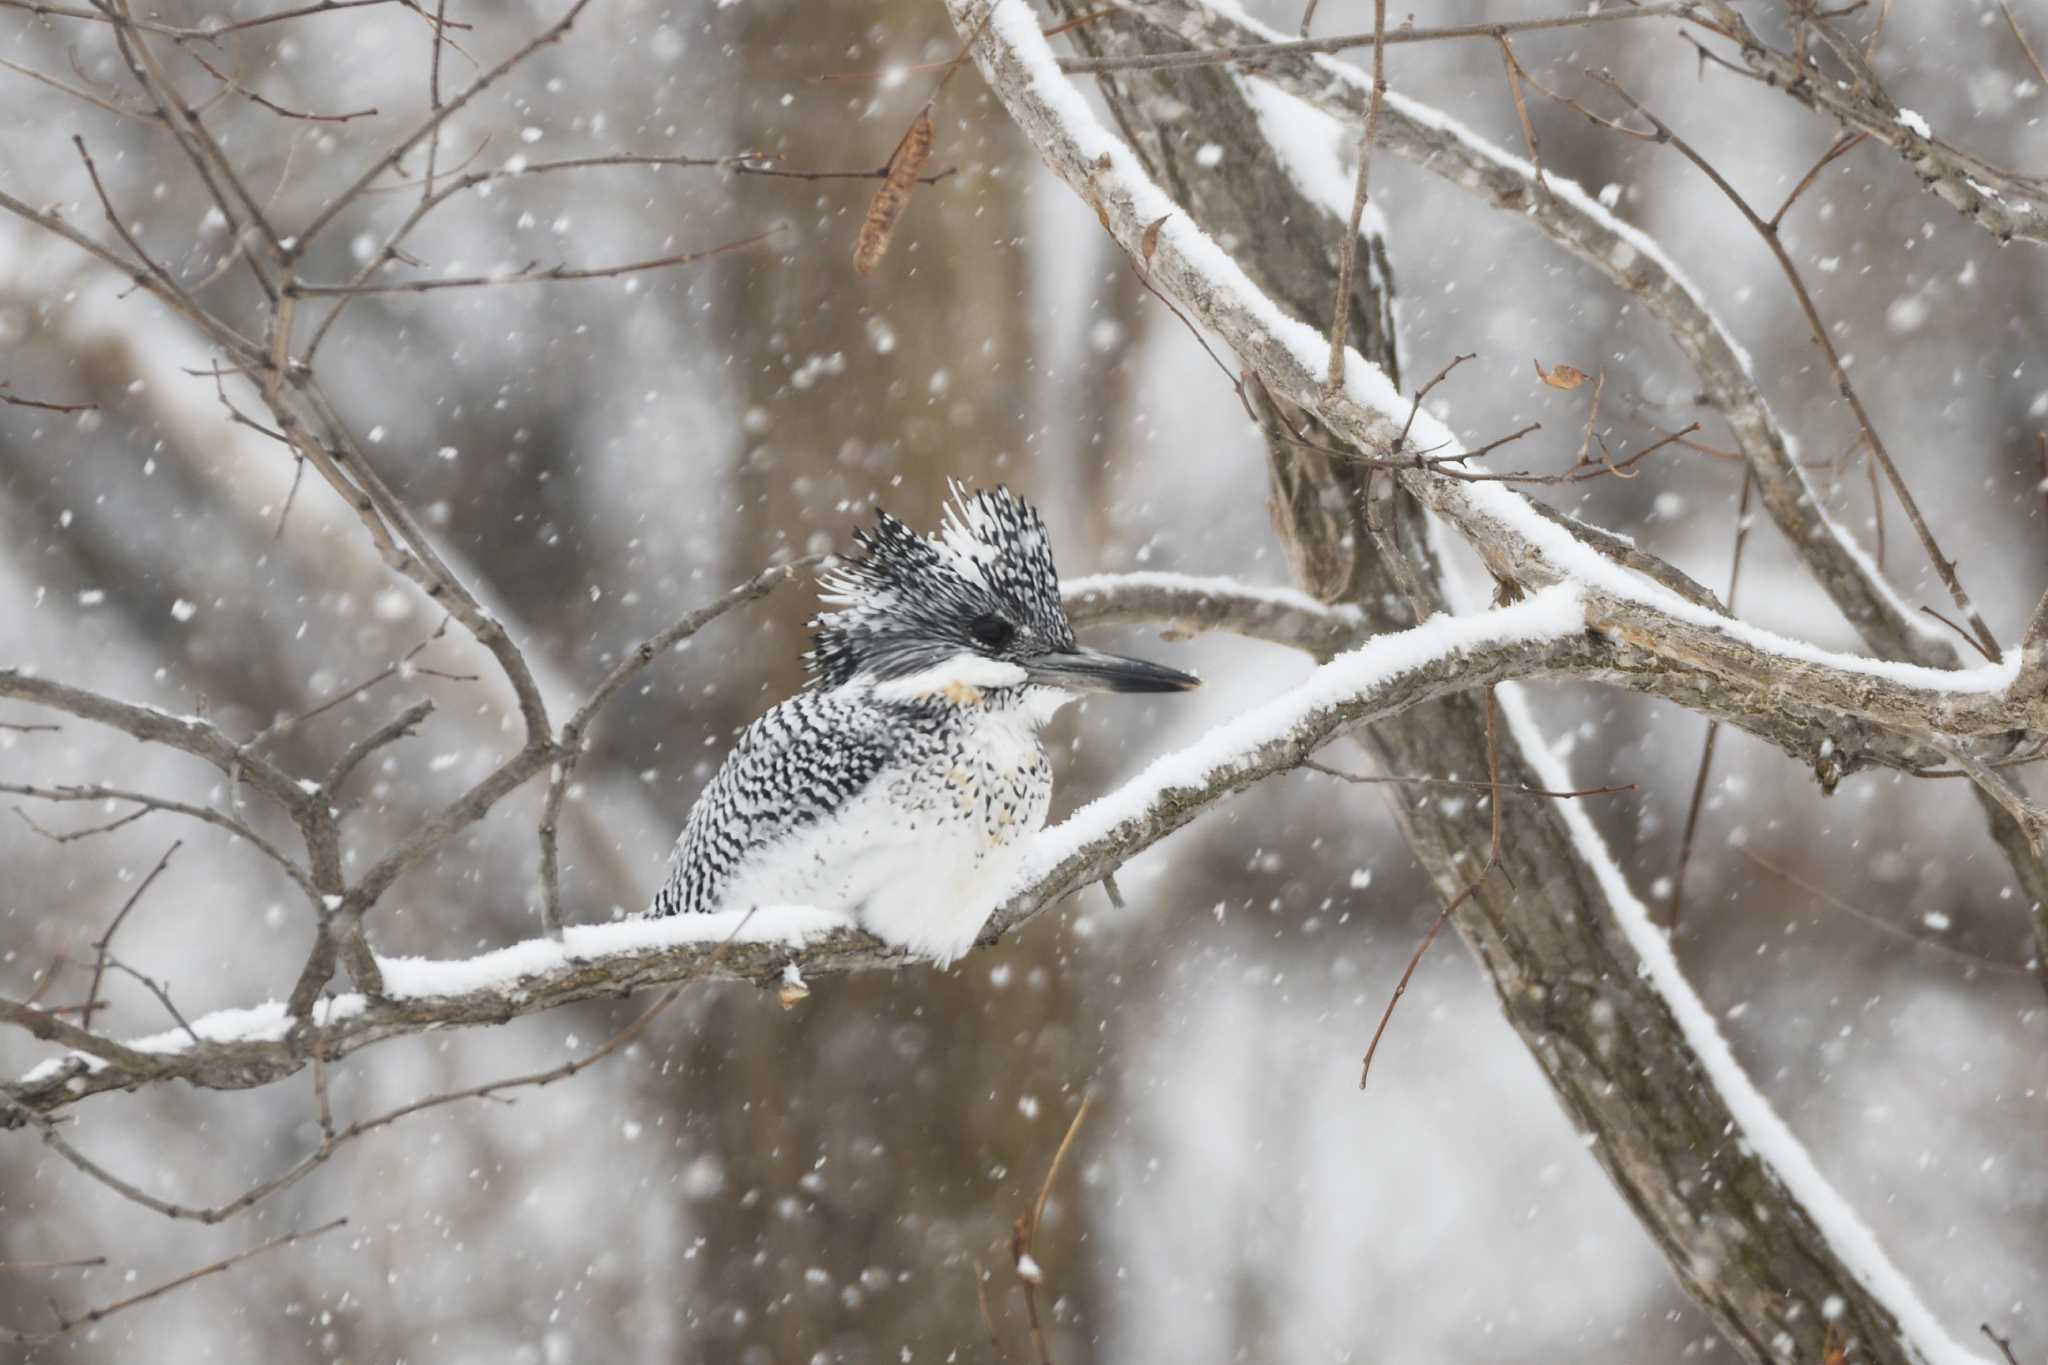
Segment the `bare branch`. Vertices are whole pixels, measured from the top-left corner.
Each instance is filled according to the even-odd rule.
[[[1659,141],[1668,143],[1696,167],[1727,197],[1766,243],[1790,283],[1816,344],[1822,349],[1841,393],[1855,414],[1871,450],[1899,500],[1936,571],[1968,621],[1988,658],[1998,656],[1998,644],[1956,576],[1956,565],[1942,553],[1863,404],[1775,225],[1762,219],[1712,165],[1605,72],[1591,75],[1652,124]]]
[[[1105,72],[1264,63],[1278,57],[1335,53],[1356,48],[1463,39],[1496,39],[1504,35],[1578,27],[1646,18],[1680,17],[1697,20],[1695,0],[1676,3],[1650,4],[1535,19],[1424,28],[1404,26],[1391,31],[1376,23],[1375,32],[1293,41],[1252,42],[1185,53],[1096,58],[1061,58],[1059,69],[1070,74],[1097,74]]]
[[[557,752],[538,830],[544,929],[549,938],[560,941],[563,935],[557,853],[558,818],[570,779],[582,753],[587,730],[601,708],[631,679],[671,649],[733,609],[762,597],[793,578],[798,569],[818,562],[824,557],[814,555],[769,568],[641,643],[616,665],[563,727],[555,743]]]
[[[1375,17],[1372,85],[1367,114],[1356,149],[1357,165],[1348,226],[1340,244],[1333,316],[1329,331],[1329,352],[1324,385],[1333,391],[1341,388],[1344,382],[1346,333],[1352,301],[1352,277],[1363,213],[1368,198],[1368,177],[1376,132],[1387,89],[1384,64],[1386,0],[1375,0]]]
[[[27,1345],[49,1344],[81,1328],[94,1325],[116,1314],[163,1296],[195,1281],[222,1273],[243,1262],[270,1251],[317,1237],[346,1225],[346,1217],[306,1230],[294,1230],[271,1240],[102,1307],[91,1309],[75,1317],[58,1313],[58,1326],[52,1330],[39,1332],[0,1327],[0,1339]]]
[[[108,962],[111,942],[116,932],[182,845],[179,840],[169,846],[153,868],[141,881],[110,922],[107,929],[94,944],[95,960],[80,1023],[81,1028],[90,1029],[93,1004],[98,999],[101,982]],[[195,1036],[192,1041],[197,1044],[199,1040]]]
[[[484,275],[338,285],[298,284],[288,287],[300,297],[339,297],[402,293],[420,293],[459,288],[490,287],[520,284],[603,279],[697,263],[755,246],[782,231],[780,226],[708,249],[603,267],[573,268],[563,265],[540,269],[530,264],[520,269]]]
[[[591,0],[574,0],[560,19],[492,68],[478,75],[466,88],[431,110],[428,116],[396,142],[379,159],[343,191],[328,202],[297,237],[292,250],[293,257],[301,256],[334,219],[359,199],[382,174],[396,167],[421,140],[434,133],[446,120],[542,48],[562,39]]]

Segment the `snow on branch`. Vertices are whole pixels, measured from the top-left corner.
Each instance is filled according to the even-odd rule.
[[[1765,715],[1793,700],[1911,736],[2048,728],[2048,700],[2017,694],[2018,656],[1963,674],[1834,654],[1730,620],[1591,550],[1506,487],[1438,478],[1420,461],[1399,475],[1405,487],[1460,532],[1510,590],[1578,588],[1592,631],[1653,661],[1657,671],[1693,673],[1704,689],[1687,704],[1713,709],[1706,693],[1738,694],[1738,710]],[[985,11],[972,0],[948,0],[956,26],[970,41],[993,91],[1051,169],[1085,200],[1154,286],[1219,336],[1275,395],[1315,413],[1338,438],[1375,460],[1400,459],[1411,425],[1421,448],[1454,454],[1462,448],[1440,421],[1414,413],[1385,375],[1355,355],[1346,357],[1341,385],[1321,382],[1321,334],[1283,311],[1149,177],[1133,152],[1106,129],[1062,74],[1027,5],[999,0]],[[1679,1027],[1684,1043],[1655,1058],[1678,1076],[1700,1076],[1706,1099],[1698,1111],[1728,1114],[1763,1160],[1764,1198],[1809,1266],[1837,1255],[1856,1284],[1856,1320],[1891,1342],[1866,1341],[1883,1359],[1948,1363],[1975,1359],[1941,1329],[1735,1064],[1638,904],[1582,819],[1575,833],[1581,857],[1600,877],[1662,1008]],[[1683,1193],[1655,1174],[1628,1187],[1674,1206],[1645,1218],[1669,1237],[1682,1274],[1713,1299],[1712,1271],[1681,1263],[1699,1236]],[[1768,1356],[1768,1318],[1735,1306],[1721,1320],[1755,1359]],[[1555,761],[1537,769],[1544,786],[1571,785]],[[1525,724],[1519,737],[1532,755],[1541,757],[1541,737]],[[1069,823],[1078,831],[1095,815],[1091,807]]]
[[[1545,169],[1539,188],[1534,164],[1491,143],[1457,120],[1398,91],[1389,91],[1375,127],[1376,144],[1533,227],[1652,311],[1691,363],[1714,407],[1725,417],[1756,479],[1765,508],[1845,617],[1879,653],[1941,667],[1956,661],[1950,643],[1900,597],[1850,535],[1829,517],[1794,456],[1793,446],[1756,383],[1750,358],[1674,260],[1655,239],[1613,213],[1575,182]],[[1370,76],[1349,63],[1313,53],[1281,52],[1263,60],[1245,84],[1278,92],[1351,126],[1365,119],[1371,94]],[[1200,50],[1279,42],[1283,35],[1232,8],[1191,0],[1124,0],[1124,7],[1148,24]],[[1286,138],[1275,143],[1297,173],[1329,158]],[[1350,190],[1340,171],[1318,199],[1343,199]]]
[[[121,1044],[75,1036],[71,1024],[45,1036],[76,1049],[0,1088],[0,1127],[46,1115],[89,1095],[174,1079],[209,1088],[245,1088],[284,1079],[319,1058],[329,1062],[382,1040],[438,1028],[495,1024],[576,1002],[711,977],[775,984],[790,965],[810,977],[905,960],[838,914],[799,907],[765,907],[753,912],[567,926],[561,942],[543,937],[463,960],[378,959],[383,998],[351,994],[322,1001],[299,1029],[281,1001],[200,1016],[184,1028]],[[1585,670],[1603,646],[1584,631],[1584,607],[1576,587],[1559,586],[1502,609],[1465,617],[1440,617],[1412,630],[1378,637],[1320,667],[1300,685],[1156,763],[1120,789],[1039,836],[1027,857],[1017,888],[983,933],[982,944],[994,943],[1237,791],[1295,766],[1348,726],[1387,717],[1447,693],[1518,677]],[[1289,596],[1202,579],[1180,585],[1158,579],[1139,586],[1146,597],[1170,594],[1171,619],[1199,611],[1204,601],[1284,602]],[[50,1016],[13,1002],[0,1002],[0,1018],[29,1027]],[[1088,581],[1082,592],[1106,604],[1117,600],[1113,579]]]
[[[2011,729],[2048,729],[2048,698],[2018,696],[2012,687],[2018,657],[1975,669],[1952,671],[1828,651],[1720,615],[1592,549],[1507,486],[1437,476],[1431,466],[1465,450],[1453,432],[1430,412],[1417,410],[1378,367],[1355,355],[1347,364],[1342,389],[1324,388],[1325,338],[1319,330],[1285,312],[1151,180],[1133,152],[1100,122],[1081,95],[1060,73],[1045,40],[1022,7],[999,0],[976,41],[984,72],[1050,168],[1078,192],[1153,282],[1229,345],[1276,396],[1315,413],[1331,430],[1368,457],[1397,462],[1414,446],[1434,453],[1398,474],[1406,487],[1460,532],[1499,579],[1525,589],[1572,581],[1586,588],[1589,620],[1622,629],[1629,643],[1678,668],[1702,671],[1739,687],[1771,686],[1841,712],[1910,733],[1989,734]],[[954,16],[965,32],[981,19],[956,2]],[[1635,679],[1630,684],[1658,691],[1655,680]]]

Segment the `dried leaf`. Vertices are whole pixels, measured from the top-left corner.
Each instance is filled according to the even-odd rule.
[[[891,243],[897,225],[915,187],[931,157],[934,137],[934,126],[929,111],[922,110],[892,156],[886,176],[872,199],[857,241],[854,263],[859,274],[871,274],[879,265]]]
[[[1170,214],[1162,216],[1147,226],[1142,236],[1141,249],[1143,264],[1149,268],[1157,247],[1160,231]]]
[[[1568,391],[1577,389],[1585,383],[1589,377],[1584,371],[1568,364],[1560,364],[1546,372],[1539,360],[1534,364],[1540,380],[1547,385],[1556,389]]]

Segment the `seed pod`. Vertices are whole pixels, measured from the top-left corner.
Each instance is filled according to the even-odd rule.
[[[888,250],[897,225],[913,191],[931,157],[934,134],[934,126],[928,109],[921,112],[895,151],[882,184],[873,197],[859,235],[854,258],[855,269],[864,275],[873,273]]]

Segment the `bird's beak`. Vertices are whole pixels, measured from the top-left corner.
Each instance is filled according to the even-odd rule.
[[[1051,652],[1025,662],[1029,682],[1070,691],[1124,692],[1129,693],[1186,691],[1201,686],[1201,680],[1193,675],[1146,661],[1078,647],[1075,651]]]

